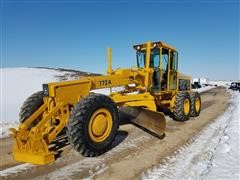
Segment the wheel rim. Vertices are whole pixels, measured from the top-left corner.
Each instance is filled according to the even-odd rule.
[[[200,99],[197,97],[195,100],[195,109],[197,113],[199,112],[200,108]]]
[[[109,135],[111,131],[112,127],[112,116],[110,112],[106,109],[104,108],[100,108],[102,109],[99,109],[93,113],[90,119],[88,127],[88,130],[90,138],[95,142],[101,142],[105,140]]]
[[[189,99],[185,99],[184,104],[184,114],[187,115],[189,114],[190,110],[190,103]]]

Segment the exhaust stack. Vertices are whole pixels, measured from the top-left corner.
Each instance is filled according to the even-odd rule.
[[[107,48],[107,57],[108,65],[107,74],[112,74],[112,52],[111,48]]]

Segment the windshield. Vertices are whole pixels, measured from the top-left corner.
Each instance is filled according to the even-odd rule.
[[[159,48],[155,48],[151,50],[150,63],[150,67],[152,68],[156,68],[160,66],[160,52]]]
[[[160,53],[158,48],[155,48],[151,50],[150,63],[150,67],[152,68],[159,67],[160,63]],[[145,68],[146,64],[146,50],[140,50],[142,51],[137,51],[136,56],[137,54],[137,66],[140,68]]]
[[[137,57],[137,66],[140,68],[145,68],[146,60],[146,51],[144,50],[142,51],[137,51],[137,55],[136,53]]]

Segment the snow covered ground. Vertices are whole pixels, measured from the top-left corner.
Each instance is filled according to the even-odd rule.
[[[231,82],[232,81],[226,81],[216,80],[212,80],[208,82],[209,84],[221,86],[227,86],[225,87],[230,86]]]
[[[219,80],[215,80],[213,81],[209,81],[208,84],[210,85],[202,87],[198,89],[193,89],[193,91],[196,91],[200,93],[211,89],[216,87],[217,86],[221,86],[229,88],[229,87],[231,83],[231,81],[223,81]]]
[[[214,122],[205,129],[198,135],[191,140],[188,144],[176,151],[174,156],[166,158],[165,161],[151,169],[143,173],[142,179],[211,179],[225,179],[238,180],[240,177],[240,131],[239,127],[240,117],[240,111],[239,92],[231,92],[230,106],[226,112]]]

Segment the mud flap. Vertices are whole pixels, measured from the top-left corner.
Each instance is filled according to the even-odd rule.
[[[142,128],[150,133],[155,136],[160,137],[158,138],[163,138],[165,135],[166,122],[165,115],[161,112],[157,112],[149,110],[143,108],[133,107],[120,107],[119,109],[120,115],[120,119],[122,119],[130,121],[134,124],[141,128]]]

